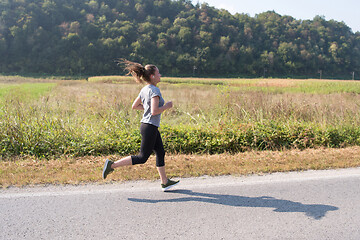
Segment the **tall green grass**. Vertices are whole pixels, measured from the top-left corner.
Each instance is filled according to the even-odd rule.
[[[240,80],[230,80],[238,83],[220,85],[200,84],[192,82],[179,84],[166,82],[159,85],[166,101],[173,100],[174,108],[163,113],[161,131],[167,152],[175,153],[210,153],[237,152],[251,150],[278,150],[291,148],[342,147],[360,144],[360,131],[359,96],[356,92],[359,87],[356,82],[339,82],[344,90],[321,92],[322,85],[316,81],[312,85],[311,81],[294,81],[287,83],[281,81],[251,80],[244,81],[244,86],[239,85]],[[124,155],[137,153],[141,140],[138,128],[142,112],[131,110],[131,104],[142,87],[131,82],[113,83],[63,81],[55,85],[40,83],[22,84],[1,90],[6,96],[2,97],[0,109],[0,157],[5,158],[17,155],[31,155],[39,157],[50,158],[65,154],[77,156],[110,154],[117,153]],[[306,93],[299,91],[290,91],[291,87],[298,86],[305,83]],[[270,86],[283,87],[284,91],[271,91]],[[245,88],[254,83],[258,88],[252,91]],[[268,91],[260,90],[268,83]],[[332,89],[333,85],[327,88]]]

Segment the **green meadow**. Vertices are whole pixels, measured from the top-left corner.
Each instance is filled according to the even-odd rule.
[[[23,99],[25,101],[35,99],[37,99],[50,91],[56,84],[52,83],[34,83],[12,84],[1,84],[0,82],[0,100],[2,100],[5,98],[15,96],[15,97]]]

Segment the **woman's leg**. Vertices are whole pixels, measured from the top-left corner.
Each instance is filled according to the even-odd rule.
[[[131,165],[132,163],[131,155],[115,162],[110,161],[112,160],[107,159],[105,162],[102,175],[105,180],[107,176],[107,175],[114,171],[114,169],[118,167],[123,166]]]
[[[156,163],[157,169],[159,173],[161,181],[162,190],[165,191],[166,191],[179,183],[179,179],[178,181],[175,181],[168,179],[166,174],[165,167],[165,159],[164,161],[165,156],[165,152],[162,140],[159,131],[157,131],[157,136],[154,148],[154,150],[156,154]]]
[[[132,161],[131,156],[127,156],[127,157],[121,159],[115,162],[111,165],[111,168],[114,168],[112,169],[123,166],[127,166],[132,165]]]
[[[156,136],[156,142],[155,140],[154,150],[156,154],[156,163],[157,169],[159,173],[161,181],[162,184],[166,184],[168,180],[165,170],[165,159],[164,161],[165,156],[165,152],[163,144],[160,133],[157,129]]]
[[[162,187],[164,191],[177,184],[180,181],[172,181],[168,179],[166,174],[164,156],[165,158],[165,152],[161,136],[159,132],[157,127],[147,124],[141,124],[140,130],[142,137],[141,146],[139,155],[135,156],[129,156],[119,160],[111,164],[112,171],[113,169],[121,166],[125,166],[145,163],[154,150],[156,154],[156,165],[160,176]],[[106,173],[105,178],[108,173]]]
[[[135,156],[131,156],[132,161],[132,165],[140,164],[144,164],[148,159],[152,153],[153,152],[156,141],[157,135],[157,127],[150,124],[146,124],[142,123],[140,128],[140,132],[142,137],[141,141],[140,152],[139,154]]]
[[[161,184],[166,184],[168,180],[165,170],[165,166],[161,167],[157,167],[157,169],[159,173],[161,181]]]
[[[141,141],[140,152],[137,156],[128,156],[119,160],[115,162],[111,165],[111,168],[116,168],[118,167],[145,163],[148,159],[152,152],[156,143],[157,132],[158,132],[156,127],[148,124],[141,124],[140,128],[140,132],[142,137]]]

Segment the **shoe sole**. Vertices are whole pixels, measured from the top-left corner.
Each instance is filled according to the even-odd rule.
[[[180,183],[178,182],[165,188],[162,188],[163,193],[164,192],[177,185],[178,184]]]
[[[103,179],[106,179],[105,173],[107,168],[107,164],[108,165],[110,161],[107,159],[104,165],[103,171],[102,175]]]

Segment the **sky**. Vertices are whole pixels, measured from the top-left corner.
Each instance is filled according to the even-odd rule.
[[[344,23],[351,28],[353,32],[360,31],[360,0],[341,0],[343,1],[335,0],[286,0],[192,0],[193,4],[206,2],[211,6],[221,9],[227,9],[231,14],[240,13],[246,13],[253,17],[257,14],[268,11],[274,11],[281,15],[288,15],[298,19],[306,20],[308,19],[312,20],[317,15],[324,16],[327,21],[332,19]]]

